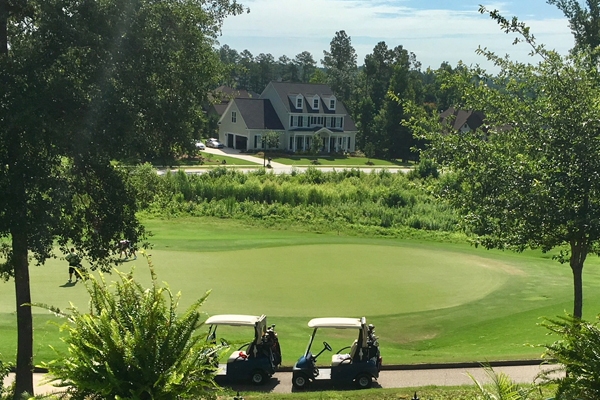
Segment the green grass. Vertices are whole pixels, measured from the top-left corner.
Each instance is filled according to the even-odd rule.
[[[170,220],[146,219],[146,227],[153,232],[151,256],[160,281],[166,281],[175,292],[182,291],[180,312],[208,290],[213,290],[202,310],[211,315],[223,313],[267,314],[269,323],[275,323],[280,337],[285,365],[291,365],[304,351],[310,331],[306,324],[310,318],[325,316],[367,317],[368,321],[375,324],[385,364],[436,362],[482,361],[509,359],[538,358],[543,350],[526,344],[540,344],[552,340],[538,324],[543,316],[554,317],[572,309],[572,281],[570,269],[551,260],[551,256],[532,251],[522,254],[476,249],[471,246],[412,240],[352,237],[252,227],[230,220],[182,218]],[[71,302],[81,308],[86,308],[87,294],[83,285],[65,286],[68,266],[64,260],[51,260],[43,267],[31,266],[32,301],[55,305],[65,309]],[[13,284],[8,282],[0,290],[0,352],[5,359],[15,355],[16,343]],[[42,309],[35,308],[36,363],[52,358],[48,343],[61,347],[56,327],[48,321],[62,322]],[[591,319],[599,312],[600,294],[595,288],[600,284],[599,262],[597,258],[588,258],[584,272],[585,317]],[[350,344],[354,337],[354,332],[325,330],[318,335],[317,344],[327,339],[336,350]],[[137,261],[127,261],[119,269],[126,270],[135,265],[137,278],[145,283],[151,282],[144,259],[139,256]],[[251,331],[239,328],[224,333],[230,339],[242,341],[252,336]]]
[[[421,400],[471,400],[476,399],[479,393],[475,386],[444,387],[430,386],[426,387],[393,389],[376,389],[352,391],[314,391],[289,393],[285,394],[265,393],[242,393],[245,400],[260,400],[271,399],[281,400],[326,399],[349,399],[372,400],[411,400],[416,392]],[[552,388],[543,388],[541,394],[532,395],[531,400],[538,399],[548,399],[553,393]],[[231,397],[236,396],[234,391]]]
[[[388,166],[396,166],[407,167],[413,165],[409,163],[402,163],[398,161],[392,161],[362,157],[338,156],[327,156],[326,155],[317,157],[311,156],[297,156],[281,157],[277,156],[272,158],[273,161],[282,164],[296,166],[311,166],[313,162],[316,158],[321,166],[336,166],[359,167],[367,167],[371,166],[375,167]],[[370,161],[373,164],[366,164]]]
[[[227,163],[224,165],[237,166],[253,166],[262,167],[262,160],[259,165],[257,160],[257,163],[251,161],[223,155],[219,155],[211,153],[205,153],[201,151],[199,154],[205,159],[202,165],[197,158],[184,158],[175,163],[174,165],[182,168],[189,167],[193,167],[195,168],[200,167],[205,168],[211,167],[222,166],[224,161]]]

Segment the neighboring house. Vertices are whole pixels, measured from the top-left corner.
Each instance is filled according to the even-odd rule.
[[[226,146],[242,150],[254,150],[263,149],[262,135],[270,130],[280,133],[280,142],[279,149],[294,152],[310,150],[314,135],[319,135],[323,140],[322,152],[351,152],[355,151],[357,129],[345,106],[339,101],[328,86],[323,84],[315,84],[270,82],[258,99],[232,98],[219,121],[219,138]]]
[[[226,86],[219,86],[209,97],[211,103],[206,112],[210,115],[216,115],[220,118],[223,114],[227,107],[231,99],[236,98],[259,98],[258,94],[241,89],[234,89],[230,87]]]
[[[455,109],[451,107],[440,114],[440,120],[443,125],[451,124],[454,131],[466,133],[470,131],[475,130],[483,125],[484,117],[484,113],[477,111]]]

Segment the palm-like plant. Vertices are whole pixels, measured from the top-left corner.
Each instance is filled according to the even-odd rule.
[[[474,381],[479,391],[478,400],[527,400],[531,398],[531,394],[537,389],[534,387],[524,387],[517,385],[507,374],[495,372],[491,366],[485,364],[484,370],[492,382],[489,384],[483,384],[476,379],[470,374],[467,375]]]
[[[590,322],[569,316],[553,319],[548,319],[542,325],[560,338],[547,346],[543,357],[558,366],[546,372],[543,377],[547,383],[557,384],[556,399],[575,400],[594,400],[600,398],[600,334],[599,321]]]
[[[85,284],[90,296],[90,310],[85,314],[73,306],[69,309],[70,315],[48,306],[40,305],[69,319],[60,329],[68,333],[64,340],[68,346],[68,353],[47,364],[52,382],[64,388],[71,399],[101,399],[112,398],[144,400],[203,398],[214,397],[219,387],[214,383],[215,361],[221,347],[205,342],[204,336],[195,334],[196,330],[202,323],[199,309],[206,299],[208,292],[180,316],[176,312],[180,294],[174,296],[168,286],[160,286],[150,260],[148,260],[152,281],[151,288],[145,288],[134,280],[131,272],[127,273],[116,272],[120,280],[108,286],[102,274],[98,280],[92,276]]]

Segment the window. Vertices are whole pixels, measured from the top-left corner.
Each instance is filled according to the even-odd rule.
[[[231,119],[232,123],[236,123],[237,115],[236,111],[232,111],[231,114]]]
[[[290,116],[290,127],[294,126],[294,116]]]
[[[298,116],[297,119],[298,120],[297,125],[299,127],[303,127],[303,116]]]
[[[336,117],[331,117],[330,123],[330,127],[335,128],[336,126]]]
[[[261,141],[262,143],[262,139],[261,135],[255,135],[254,138],[254,147],[255,149],[258,148],[258,145]]]
[[[293,150],[293,137],[290,137],[289,140],[289,150]]]
[[[302,109],[303,105],[303,101],[302,97],[297,97],[296,100],[296,108],[298,109]]]
[[[313,101],[313,109],[318,109],[319,107],[319,100],[318,98],[314,98]]]
[[[335,99],[330,99],[329,108],[330,109],[335,109]]]

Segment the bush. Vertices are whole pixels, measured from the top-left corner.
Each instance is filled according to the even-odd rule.
[[[73,399],[182,399],[216,397],[217,386],[214,382],[216,363],[220,347],[205,342],[203,335],[195,335],[196,329],[201,325],[199,309],[206,299],[208,293],[191,306],[182,316],[176,314],[179,297],[172,294],[168,287],[159,287],[152,263],[148,261],[153,286],[146,289],[134,280],[132,274],[115,271],[120,279],[108,287],[102,275],[99,280],[92,277],[85,284],[90,297],[90,311],[84,314],[74,307],[69,309],[71,314],[67,315],[52,307],[42,306],[69,319],[60,329],[67,332],[65,340],[69,353],[45,365],[55,385],[67,388],[67,394]]]
[[[13,393],[14,383],[9,387],[5,387],[3,384],[5,378],[7,378],[12,368],[12,364],[4,363],[0,360],[0,400],[7,400],[13,398]]]
[[[549,361],[564,366],[545,374],[546,382],[557,384],[556,400],[563,400],[595,400],[600,399],[600,359],[598,355],[600,351],[600,331],[597,320],[594,324],[568,316],[554,320],[548,320],[542,324],[554,334],[562,337],[553,343],[545,346],[544,358]],[[556,378],[553,372],[566,372],[565,376]]]

